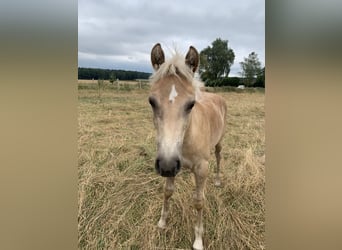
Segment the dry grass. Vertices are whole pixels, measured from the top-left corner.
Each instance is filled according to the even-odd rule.
[[[79,79],[78,80],[78,84],[97,84],[98,80]],[[138,85],[139,83],[139,81],[133,80],[119,80],[119,83],[122,84]],[[114,83],[110,83],[110,81],[108,80],[104,80],[104,83],[110,85],[110,84],[114,85],[118,84],[117,83],[115,79]],[[141,80],[144,82],[145,82],[145,80]]]
[[[151,110],[147,102],[148,90],[117,91],[113,89],[106,89],[99,100],[97,89],[79,89],[79,96],[79,210],[78,215],[79,249],[191,249],[194,238],[193,230],[195,214],[191,199],[194,188],[194,181],[191,173],[183,170],[176,178],[176,190],[171,199],[171,208],[166,231],[159,230],[156,225],[158,221],[162,205],[164,179],[156,174],[154,169],[155,141]],[[265,249],[265,174],[264,93],[241,93],[225,92],[220,94],[225,97],[228,105],[227,130],[223,145],[222,180],[223,186],[217,189],[213,184],[214,156],[210,163],[210,175],[207,183],[204,213],[204,245],[206,249]]]

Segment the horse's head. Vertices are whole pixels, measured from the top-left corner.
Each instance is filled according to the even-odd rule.
[[[160,175],[166,177],[174,177],[179,171],[181,167],[182,155],[181,157],[184,136],[189,124],[189,118],[192,110],[196,102],[196,89],[193,83],[193,76],[199,64],[199,55],[197,51],[194,47],[190,47],[185,59],[177,54],[173,58],[166,62],[163,51],[160,44],[156,44],[151,51],[151,62],[155,71],[151,79],[152,83],[151,92],[149,98],[149,102],[153,111],[153,119],[157,132],[157,157],[155,163],[155,168]]]

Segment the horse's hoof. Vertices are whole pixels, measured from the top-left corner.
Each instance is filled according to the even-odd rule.
[[[220,180],[215,180],[214,186],[215,184],[216,187],[220,187],[221,185],[221,184]]]
[[[203,250],[203,245],[202,240],[195,240],[194,244],[193,245],[193,249],[196,250]]]
[[[193,246],[193,250],[203,250],[203,246],[202,248],[194,248]]]
[[[165,221],[161,220],[159,220],[158,225],[157,223],[158,228],[163,229],[167,228],[166,227],[166,225]]]

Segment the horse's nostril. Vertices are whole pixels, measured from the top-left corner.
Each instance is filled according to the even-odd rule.
[[[174,176],[180,171],[181,165],[180,159],[177,157],[169,159],[166,159],[160,156],[156,158],[155,162],[155,166],[156,172],[162,176],[167,177],[172,177]]]
[[[180,160],[176,160],[176,165],[175,170],[174,170],[176,174],[178,173],[181,167],[181,165]]]
[[[176,160],[176,168],[177,172],[180,170],[181,166],[180,160]]]
[[[160,161],[158,157],[155,162],[155,168],[158,174],[159,173],[160,175]]]

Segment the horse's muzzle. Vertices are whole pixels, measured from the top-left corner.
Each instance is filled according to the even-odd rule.
[[[162,157],[158,157],[155,162],[155,168],[158,174],[159,174],[163,177],[175,177],[176,175],[180,170],[181,166],[180,159],[177,157],[172,158],[170,159],[166,159]]]

